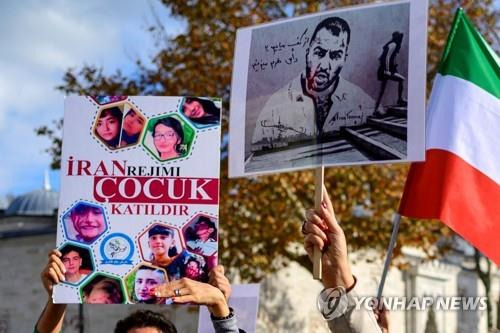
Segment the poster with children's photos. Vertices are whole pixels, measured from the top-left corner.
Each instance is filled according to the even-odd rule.
[[[161,284],[184,277],[204,282],[208,282],[208,272],[217,265],[218,243],[218,218],[220,163],[220,126],[221,100],[217,98],[197,97],[81,96],[66,98],[61,163],[61,186],[56,247],[61,254],[61,260],[65,268],[64,281],[55,286],[53,296],[55,303],[141,304],[169,304],[171,300],[156,297],[152,291]]]

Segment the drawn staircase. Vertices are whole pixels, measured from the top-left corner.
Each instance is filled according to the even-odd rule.
[[[369,117],[366,124],[362,126],[346,128],[342,130],[347,140],[351,143],[364,154],[371,159],[383,160],[406,159],[407,140],[407,107],[392,106],[388,108],[387,113],[381,117]]]

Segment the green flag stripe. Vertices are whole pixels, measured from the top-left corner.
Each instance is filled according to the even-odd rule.
[[[457,11],[439,67],[439,73],[442,75],[452,75],[471,82],[492,94],[500,99],[500,65],[499,58],[470,21],[460,7]]]

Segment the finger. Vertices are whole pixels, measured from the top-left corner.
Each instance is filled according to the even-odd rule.
[[[339,228],[338,222],[337,222],[332,204],[328,194],[325,190],[323,193],[323,199],[321,207],[321,215],[322,215],[327,226],[329,230],[335,230]]]
[[[305,237],[304,242],[305,248],[308,253],[309,256],[312,257],[314,247],[318,247],[321,251],[323,249],[324,245],[324,243],[322,239],[316,235],[312,234],[309,234]]]
[[[157,297],[167,298],[171,298],[176,296],[175,294],[175,290],[179,290],[181,293],[181,295],[185,294],[189,294],[188,290],[185,288],[171,288],[173,287],[168,285],[164,284],[158,286],[152,290],[152,294]]]
[[[312,234],[317,236],[324,240],[323,241],[327,242],[327,237],[326,233],[321,230],[317,225],[309,222],[306,222],[306,223],[304,228],[306,232],[306,236],[308,234]]]
[[[54,250],[51,250],[48,254],[49,259],[53,254],[57,256],[58,257],[62,257],[62,253],[57,249],[52,249]]]
[[[64,273],[66,273],[66,268],[60,258],[60,257],[53,253],[50,257],[49,262],[55,263],[56,265],[60,267],[60,270]]]
[[[192,295],[185,295],[187,296],[173,297],[172,300],[175,303],[187,303],[192,302],[198,304],[199,304],[196,300],[194,296]]]
[[[159,298],[160,297],[173,297],[174,295],[173,290],[166,284],[162,284],[157,286],[151,290],[152,295],[153,295]]]
[[[154,295],[158,297],[171,297],[175,296],[175,294],[174,290],[178,289],[181,290],[184,288],[189,288],[190,285],[193,281],[187,278],[183,278],[178,280],[174,280],[166,284],[163,284],[159,286],[154,289]]]
[[[327,226],[323,220],[314,210],[310,209],[306,211],[306,220],[311,223],[318,225],[321,229],[326,230],[327,228]]]
[[[60,283],[62,281],[59,278],[59,277],[55,270],[49,267],[48,274],[53,283],[56,284]]]
[[[224,276],[218,276],[213,279],[219,284],[222,284],[229,285],[229,283],[228,279]]]
[[[225,275],[225,269],[223,265],[218,265],[213,269],[217,270],[215,271],[221,275]]]
[[[58,276],[61,281],[65,281],[65,276],[62,272],[60,268],[55,262],[51,263],[50,267]]]
[[[212,277],[224,276],[224,267],[221,265],[217,265],[217,266],[213,268],[210,272],[209,276]]]

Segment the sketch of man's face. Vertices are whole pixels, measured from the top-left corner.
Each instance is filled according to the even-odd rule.
[[[315,91],[319,92],[323,91],[329,87],[335,82],[339,75],[347,56],[347,47],[348,33],[342,30],[337,37],[325,28],[323,28],[316,33],[315,39],[311,43],[309,48],[306,52],[306,72],[308,88]]]

